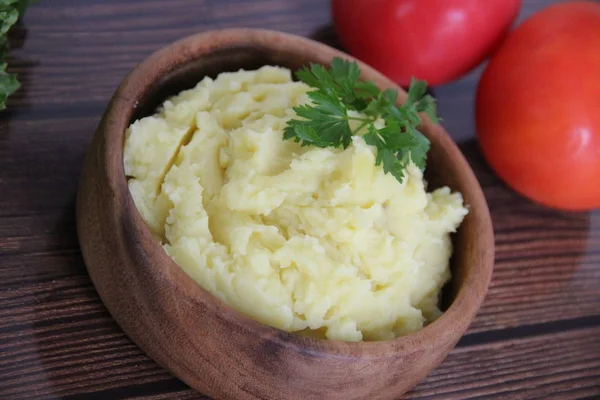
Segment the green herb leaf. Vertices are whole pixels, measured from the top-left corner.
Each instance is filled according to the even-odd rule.
[[[354,89],[360,75],[360,70],[356,62],[348,62],[338,58],[332,59],[331,68],[331,75],[333,76],[334,80],[340,87],[345,96],[355,97]]]
[[[318,91],[309,92],[309,97],[315,106],[313,107],[305,105],[295,108],[296,114],[306,120],[293,123],[292,126],[306,125],[318,132],[322,139],[327,142],[329,146],[338,147],[348,147],[351,141],[352,133],[348,123],[346,107],[335,94],[331,95]]]
[[[382,155],[383,165],[384,172],[390,173],[400,182],[402,182],[404,177],[404,172],[406,168],[407,164],[406,160],[403,158],[399,159],[397,154],[396,154],[391,150],[387,148],[382,148],[380,151],[378,148],[378,155],[381,151]]]
[[[425,95],[427,90],[427,86],[426,82],[417,80],[413,77],[410,84],[407,98],[406,102],[406,106],[410,106],[415,104]]]
[[[4,70],[4,64],[2,64],[2,68],[0,70],[0,111],[6,107],[5,103],[9,95],[15,92],[20,86],[20,84],[17,79],[16,75],[7,73]]]
[[[16,8],[10,8],[12,9],[0,10],[0,34],[5,35],[11,27],[15,24],[18,19],[18,12]]]
[[[416,103],[416,108],[418,112],[422,112],[426,113],[433,123],[438,123],[439,119],[437,116],[437,105],[434,98],[429,95],[425,95],[421,100]]]
[[[428,139],[419,131],[415,128],[412,128],[412,136],[417,143],[416,145],[410,147],[410,156],[414,164],[422,170],[424,170],[426,166],[427,153],[430,148],[430,143]]]
[[[380,92],[379,88],[371,81],[358,81],[355,86],[355,94],[359,97],[365,99],[371,99],[378,96]]]
[[[0,110],[6,108],[6,101],[8,97],[18,89],[20,85],[15,74],[6,73],[6,64],[4,61],[8,58],[9,50],[7,35],[11,28],[23,14],[25,10],[33,1],[31,0],[0,0]]]
[[[301,142],[301,146],[314,145],[320,147],[328,147],[329,143],[321,138],[315,130],[315,129],[308,125],[300,124],[296,126],[287,126],[284,131],[284,139],[293,138],[297,142]]]
[[[396,106],[398,92],[389,88],[381,92],[373,82],[359,81],[360,70],[356,62],[351,62],[338,58],[333,58],[330,70],[316,63],[297,71],[296,77],[313,88],[308,94],[312,104],[295,107],[294,110],[299,118],[289,120],[284,131],[284,139],[292,139],[303,146],[312,145],[319,147],[336,147],[346,148],[350,145],[353,135],[362,135],[366,143],[377,148],[375,165],[382,165],[384,172],[392,174],[399,182],[403,181],[406,169],[411,161],[420,169],[425,170],[427,152],[430,147],[430,141],[417,129],[421,122],[420,112],[426,113],[435,124],[437,120],[435,99],[426,94],[427,88],[426,82],[413,79],[409,88],[406,103]],[[385,126],[379,129],[374,125],[380,118],[385,122]],[[360,112],[360,117],[349,116],[349,110]],[[350,121],[357,125],[353,130],[350,126]]]

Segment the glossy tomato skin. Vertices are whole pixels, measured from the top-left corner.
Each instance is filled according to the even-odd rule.
[[[537,202],[554,208],[566,210],[585,210],[600,207],[600,4],[582,1],[557,4],[545,9],[532,17],[511,33],[485,69],[478,87],[476,102],[477,133],[484,156],[496,174],[519,193]]]
[[[412,76],[426,80],[430,86],[439,85],[453,80],[466,73],[481,62],[505,35],[517,16],[521,5],[521,0],[332,0],[332,16],[335,28],[343,45],[350,53],[383,73],[401,85],[408,86]]]

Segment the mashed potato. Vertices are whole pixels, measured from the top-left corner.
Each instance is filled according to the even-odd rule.
[[[352,145],[346,149],[303,147],[281,137],[286,121],[295,115],[292,107],[307,102],[308,85],[292,81],[290,70],[267,66],[258,70],[221,74],[214,80],[206,77],[195,88],[185,91],[165,102],[155,115],[136,121],[126,132],[124,163],[132,196],[146,224],[175,262],[201,286],[237,310],[263,323],[282,329],[338,340],[351,341],[391,339],[420,329],[439,315],[438,293],[450,276],[448,265],[452,250],[450,238],[467,213],[461,195],[443,187],[428,194],[420,169],[411,166],[402,184],[375,164],[375,150],[359,136],[354,137]]]

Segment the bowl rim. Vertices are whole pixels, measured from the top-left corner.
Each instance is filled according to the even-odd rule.
[[[270,48],[286,46],[293,42],[302,51],[319,53],[324,60],[341,57],[358,63],[361,70],[381,88],[390,87],[397,90],[399,101],[406,101],[406,91],[366,64],[343,52],[308,38],[272,30],[247,28],[230,28],[203,32],[185,37],[157,50],[130,71],[115,93],[103,117],[103,144],[107,150],[118,141],[117,151],[106,151],[103,162],[115,205],[120,201],[125,203],[124,219],[131,218],[129,226],[136,245],[140,246],[147,255],[157,258],[154,263],[160,267],[153,271],[184,296],[186,301],[201,304],[229,322],[264,337],[269,337],[280,345],[300,352],[347,358],[370,358],[391,357],[400,350],[425,351],[434,346],[435,341],[457,341],[467,328],[480,307],[486,294],[492,275],[494,255],[494,244],[492,224],[487,204],[480,186],[471,168],[455,143],[441,126],[432,124],[425,116],[424,123],[438,139],[445,150],[451,152],[465,172],[461,178],[472,191],[471,196],[476,199],[476,207],[470,203],[470,213],[476,212],[482,229],[476,245],[482,248],[484,255],[480,262],[480,267],[471,269],[472,273],[468,274],[451,304],[438,318],[418,331],[391,340],[351,342],[307,337],[285,331],[259,322],[234,309],[203,288],[190,277],[167,254],[149,231],[134,203],[128,188],[123,162],[123,146],[126,130],[145,91],[168,72],[199,58],[203,54],[229,46],[262,45],[267,41],[271,43]]]

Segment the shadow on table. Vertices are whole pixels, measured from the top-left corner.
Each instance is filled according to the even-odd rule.
[[[328,45],[341,51],[347,52],[343,47],[339,38],[334,29],[333,24],[329,24],[321,27],[312,32],[309,36],[312,39]]]

